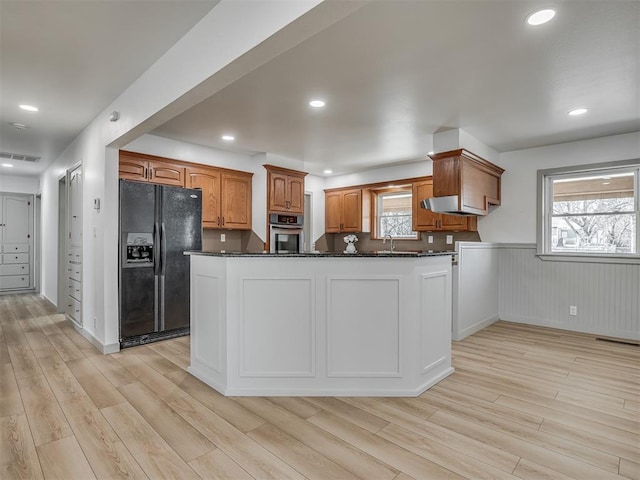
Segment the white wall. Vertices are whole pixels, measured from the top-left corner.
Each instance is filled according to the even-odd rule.
[[[41,176],[43,203],[43,245],[47,246],[44,253],[42,291],[49,299],[57,298],[57,205],[58,177],[61,171],[78,162],[82,162],[84,171],[83,206],[83,315],[85,331],[108,350],[118,345],[117,249],[118,241],[117,148],[130,142],[223,88],[247,73],[360,7],[356,2],[331,2],[320,5],[320,0],[291,2],[223,0],[97,117],[66,149]],[[113,109],[121,113],[119,122],[108,122],[108,115]],[[102,208],[99,212],[91,208],[95,197],[101,198]],[[282,29],[303,15],[298,28]],[[232,62],[242,55],[242,62]]]
[[[502,177],[502,205],[494,209],[488,216],[479,218],[478,225],[479,232],[483,241],[494,242],[536,243],[537,170],[553,168],[640,158],[640,132],[605,137],[582,141],[509,152],[500,154],[497,164],[506,170]]]
[[[432,161],[427,158],[425,160],[404,164],[383,167],[350,174],[331,176],[326,177],[325,188],[329,189],[350,186],[390,181],[432,175]]]
[[[0,176],[0,192],[35,194],[39,192],[39,177],[33,177],[9,175],[2,173]]]

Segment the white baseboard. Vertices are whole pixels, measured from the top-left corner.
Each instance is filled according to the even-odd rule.
[[[498,314],[492,316],[478,322],[474,324],[459,331],[452,331],[452,341],[460,341],[469,336],[483,329],[501,319]]]
[[[600,329],[587,326],[580,328],[576,328],[570,325],[560,322],[530,317],[526,317],[500,314],[500,319],[504,321],[510,322],[551,328],[579,333],[583,333],[616,338],[634,340],[640,340],[640,332],[633,331]]]
[[[320,388],[295,388],[283,389],[261,388],[228,388],[217,382],[196,368],[190,366],[187,370],[192,375],[205,383],[223,395],[228,396],[311,396],[354,397],[417,397],[434,385],[455,372],[451,366],[438,375],[431,377],[423,384],[416,389],[374,389],[366,388],[360,389],[356,388],[344,389]]]
[[[104,354],[109,354],[116,353],[120,351],[120,346],[119,342],[111,344],[104,344],[89,332],[83,328],[67,318],[67,321],[73,326],[75,330],[92,344],[96,349]]]

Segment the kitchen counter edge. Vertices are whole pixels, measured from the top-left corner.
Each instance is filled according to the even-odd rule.
[[[387,258],[391,257],[396,258],[414,258],[431,256],[456,255],[456,251],[436,252],[406,252],[396,253],[360,252],[351,254],[336,252],[308,253],[285,254],[271,253],[220,252],[208,251],[185,251],[184,255],[216,256],[214,257],[267,257],[288,258],[292,257],[299,258],[376,258],[380,257]]]

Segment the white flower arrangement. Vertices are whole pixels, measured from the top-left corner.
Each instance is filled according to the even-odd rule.
[[[343,238],[343,239],[347,245],[345,250],[344,253],[352,254],[357,253],[357,251],[355,247],[355,242],[359,241],[358,240],[357,236],[353,234],[351,234],[344,237]]]
[[[352,234],[345,236],[343,239],[345,243],[354,243],[358,241],[358,239],[356,235]]]

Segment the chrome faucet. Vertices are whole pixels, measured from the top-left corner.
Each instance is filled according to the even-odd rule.
[[[394,238],[389,234],[388,234],[384,236],[383,240],[383,244],[386,244],[387,237],[390,241],[390,250],[393,254],[394,250]]]

